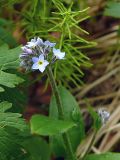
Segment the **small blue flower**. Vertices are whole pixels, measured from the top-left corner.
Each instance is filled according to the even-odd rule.
[[[55,43],[51,43],[51,42],[47,40],[47,41],[44,42],[44,45],[47,46],[51,48],[55,46],[57,44]]]
[[[61,52],[60,49],[57,49],[53,48],[53,53],[57,60],[58,59],[64,59],[65,55],[65,52]]]
[[[33,57],[32,60],[34,64],[32,65],[32,69],[35,70],[40,70],[38,71],[43,72],[49,63],[48,61],[44,59],[44,55],[42,54],[38,57],[40,58],[37,57]]]
[[[30,40],[32,41],[26,43],[28,44],[26,46],[30,48],[35,48],[36,46],[40,46],[44,44],[42,39],[38,37],[39,38],[33,37],[35,38]]]

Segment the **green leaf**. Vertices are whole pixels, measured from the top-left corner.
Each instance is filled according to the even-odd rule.
[[[99,130],[101,128],[102,124],[101,120],[98,114],[97,115],[97,111],[96,113],[91,106],[88,107],[89,111],[89,112],[93,119],[93,124],[94,122],[93,127],[95,130]]]
[[[69,121],[57,120],[46,116],[40,115],[34,115],[31,120],[30,122],[31,124],[31,131],[34,135],[34,133],[37,134],[46,136],[50,135],[54,135],[59,133],[63,133],[65,132],[74,126],[76,125],[73,122]]]
[[[2,102],[0,104],[0,113],[2,113],[11,108],[12,107],[12,103],[10,103],[6,101]]]
[[[0,159],[2,160],[6,160],[11,159],[9,160],[16,159],[20,158],[24,160],[24,154],[22,150],[21,149],[20,142],[25,138],[21,138],[22,136],[20,137],[20,133],[22,135],[22,132],[24,132],[24,136],[27,130],[28,129],[26,124],[24,120],[21,118],[21,114],[17,113],[13,113],[9,112],[5,113],[5,111],[6,111],[12,107],[12,104],[6,101],[0,103]],[[18,143],[19,141],[19,145]]]
[[[119,160],[120,158],[120,153],[107,153],[103,154],[97,154],[99,155],[93,154],[89,155],[84,159],[87,160]]]
[[[4,88],[0,87],[0,92],[4,92],[5,91]]]
[[[104,15],[109,16],[115,17],[116,18],[120,18],[120,2],[108,2],[107,4],[107,8],[105,10]]]
[[[5,113],[4,112],[12,107],[12,104],[6,101],[2,102],[0,104],[0,128],[2,128],[7,127],[7,126],[16,128],[23,131],[24,130],[26,129],[26,125],[24,120],[21,118],[20,119],[21,115],[22,114],[17,113],[13,113],[9,112]]]
[[[3,27],[9,26],[12,25],[12,21],[2,18],[0,18],[0,26]]]
[[[1,101],[5,101],[12,102],[12,106],[13,106],[10,110],[14,112],[21,112],[23,111],[25,106],[27,102],[27,95],[25,91],[26,90],[22,91],[18,88],[14,87],[16,88],[12,88],[12,91],[11,88],[5,87],[4,86],[5,92],[1,92],[0,95],[0,99]]]
[[[50,148],[46,141],[40,137],[29,137],[31,138],[27,138],[22,144],[26,151],[30,156],[30,160],[50,160]]]
[[[13,159],[22,160],[20,159],[25,160],[24,157],[26,156],[24,156],[25,154],[23,150],[20,148],[24,148],[20,145],[20,142],[22,142],[24,139],[23,138],[19,136],[21,134],[20,131],[17,133],[15,132],[14,134],[13,129],[14,128],[9,128],[9,130],[5,128],[0,128],[0,160],[15,160]],[[19,144],[18,145],[18,141],[20,141]],[[19,133],[19,135],[17,134]]]
[[[12,143],[12,137],[10,137],[10,136],[4,129],[0,129],[0,151],[2,154],[3,152],[5,156],[8,154],[11,149],[12,146],[13,148]],[[1,155],[0,157],[1,159]]]
[[[63,106],[64,115],[65,120],[73,121],[76,125],[76,126],[69,130],[68,133],[74,151],[75,151],[78,145],[84,137],[85,135],[84,125],[81,113],[78,105],[75,99],[68,90],[67,90],[63,87],[61,86],[58,88],[61,99]],[[52,136],[50,137],[51,143],[52,148],[56,155],[59,156],[64,155],[65,153],[64,147],[61,135],[55,135],[57,136]],[[53,96],[51,100],[50,107],[50,117],[54,117],[54,118],[58,119],[58,112],[55,97]]]
[[[15,48],[13,49],[9,49],[7,45],[4,45],[0,47],[0,84],[4,86],[12,88],[19,84],[20,82],[21,84],[24,80],[16,75],[17,74],[13,74],[2,71],[2,70],[11,69],[15,69],[19,66],[18,63],[19,61],[20,47]]]
[[[25,130],[26,128],[25,122],[21,117],[20,119],[21,115],[22,114],[16,113],[0,113],[0,127],[4,127],[8,126],[16,128],[20,130]]]
[[[21,48],[19,47],[13,49],[9,49],[7,45],[4,45],[0,47],[0,66],[1,70],[9,69],[13,68],[11,69],[16,69],[19,65],[19,57],[21,50]]]
[[[7,30],[1,27],[0,28],[0,38],[3,42],[4,40],[4,43],[6,43],[12,47],[18,46],[17,45],[17,43],[15,39],[12,35],[11,32],[10,32]]]
[[[12,88],[13,88],[20,83],[24,82],[24,80],[23,79],[19,77],[15,74],[8,73],[1,71],[0,74],[0,84],[4,86],[6,86]]]

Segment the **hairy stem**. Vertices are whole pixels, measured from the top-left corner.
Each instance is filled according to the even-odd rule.
[[[52,71],[51,67],[50,65],[47,69],[47,73],[50,81],[53,93],[56,99],[57,106],[58,110],[59,118],[60,119],[64,120],[64,114],[61,100],[58,90],[54,77]],[[62,135],[65,147],[67,154],[67,156],[68,160],[76,160],[75,156],[73,152],[69,137],[67,133],[66,133],[62,134]]]

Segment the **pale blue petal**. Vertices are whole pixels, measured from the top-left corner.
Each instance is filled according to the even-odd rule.
[[[39,67],[38,63],[34,63],[32,66],[32,69],[36,69],[34,70],[39,69]]]
[[[32,60],[35,64],[36,63],[39,61],[39,58],[35,57],[33,57]]]
[[[57,50],[56,48],[53,48],[53,52],[54,54],[58,51]]]
[[[57,49],[53,48],[53,52],[54,56],[56,56],[57,59],[63,59],[65,55],[65,52],[61,52],[60,49]]]
[[[53,47],[57,44],[55,43],[51,43],[51,42],[47,40],[47,41],[44,42],[44,44],[50,47]]]
[[[46,67],[49,63],[46,59],[44,62],[44,66]]]
[[[36,41],[36,37],[33,38],[35,39],[30,39],[32,40],[30,41],[35,43]]]
[[[43,45],[43,40],[42,39],[38,37],[36,43],[36,45]]]
[[[39,57],[39,60],[44,61],[44,55],[42,53]]]
[[[26,46],[31,48],[32,47],[36,46],[35,45],[35,43],[33,42],[27,42],[27,45]]]
[[[38,69],[41,71],[39,72],[44,72],[45,68],[45,66],[44,65],[40,65]]]

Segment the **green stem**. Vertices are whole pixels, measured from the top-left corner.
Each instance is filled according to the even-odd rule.
[[[58,109],[59,119],[65,120],[64,119],[64,114],[62,104],[58,90],[58,88],[55,81],[52,71],[52,70],[50,65],[47,69],[47,72],[51,85],[54,96],[55,96]],[[62,135],[65,147],[67,154],[67,156],[68,160],[76,160],[75,156],[73,152],[69,137],[67,133],[66,133],[62,134]]]
[[[62,105],[58,91],[58,89],[53,75],[52,70],[50,65],[47,69],[47,73],[49,78],[53,93],[55,96],[58,109],[59,117],[60,119],[64,119],[63,108],[62,110]]]

